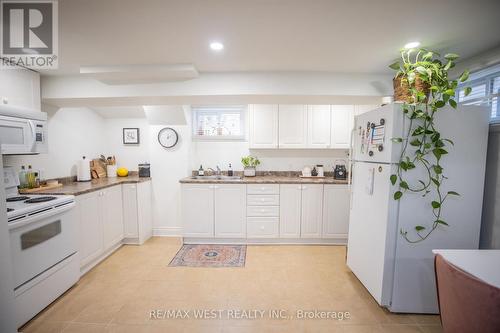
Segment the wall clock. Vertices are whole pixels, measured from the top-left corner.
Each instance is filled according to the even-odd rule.
[[[175,146],[178,142],[179,137],[177,132],[173,129],[168,127],[161,129],[159,133],[158,134],[158,140],[161,146],[162,146],[166,148],[171,148]]]

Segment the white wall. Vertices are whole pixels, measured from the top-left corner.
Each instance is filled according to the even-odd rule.
[[[218,166],[227,171],[228,163],[232,164],[234,170],[242,170],[241,157],[250,154],[259,157],[262,163],[259,170],[301,170],[305,165],[324,164],[326,171],[330,171],[337,158],[346,158],[346,150],[249,150],[248,141],[236,142],[193,142],[191,138],[191,116],[189,108],[185,108],[185,113],[188,124],[181,126],[171,126],[179,132],[180,140],[174,149],[166,149],[159,145],[157,138],[158,131],[166,126],[156,125],[149,125],[146,119],[105,119],[88,108],[65,108],[49,115],[49,153],[33,156],[4,156],[5,164],[18,168],[22,165],[31,164],[34,169],[42,170],[45,178],[52,178],[76,175],[76,162],[83,156],[96,157],[101,154],[116,156],[118,166],[123,166],[131,170],[137,170],[138,163],[150,162],[153,181],[153,222],[156,234],[175,235],[180,233],[180,188],[179,179],[187,176],[202,163],[205,168]],[[140,144],[131,146],[123,145],[122,138],[123,127],[138,127],[140,131]]]
[[[95,157],[106,152],[105,124],[104,119],[93,111],[87,108],[63,108],[56,111],[49,111],[48,126],[48,134],[49,150],[48,154],[17,156],[4,156],[4,165],[16,167],[18,169],[23,165],[31,164],[34,169],[40,171],[42,178],[48,178],[64,177],[76,175],[76,163],[82,156]]]
[[[179,143],[172,149],[166,149],[159,145],[157,139],[158,131],[166,126],[152,125],[147,125],[145,120],[135,119],[109,119],[105,121],[106,126],[105,130],[108,144],[108,154],[115,154],[119,164],[133,170],[137,169],[137,163],[147,160],[151,162],[154,208],[154,226],[156,234],[171,235],[181,234],[180,214],[180,188],[179,179],[188,176],[202,164],[204,168],[220,166],[223,170],[227,170],[228,164],[232,164],[234,170],[242,170],[241,157],[250,154],[258,156],[262,163],[259,170],[301,170],[305,165],[324,164],[326,170],[330,171],[337,158],[347,158],[345,150],[249,150],[248,141],[234,142],[222,142],[192,141],[191,132],[191,115],[189,107],[185,107],[185,114],[188,124],[181,126],[172,126],[179,134]],[[122,127],[139,127],[141,132],[141,144],[136,147],[124,147],[121,140]]]
[[[104,122],[106,146],[106,156],[116,156],[118,167],[125,167],[130,170],[137,171],[139,163],[150,162],[150,132],[148,123],[146,119],[137,119],[131,118],[129,119],[106,119]],[[139,128],[140,140],[140,145],[124,145],[122,140],[123,128]]]

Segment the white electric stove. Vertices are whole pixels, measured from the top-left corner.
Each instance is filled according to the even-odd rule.
[[[19,328],[78,281],[80,273],[78,255],[78,220],[76,215],[74,195],[23,195],[18,193],[17,187],[20,182],[14,168],[4,167],[4,185],[6,193],[8,225],[13,269],[15,302],[16,306],[16,321]]]

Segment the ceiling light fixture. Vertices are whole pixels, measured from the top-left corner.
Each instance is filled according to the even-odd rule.
[[[220,51],[224,49],[224,45],[222,43],[218,42],[211,42],[210,44],[210,48],[215,51]]]
[[[419,45],[420,47],[420,42],[416,41],[412,42],[410,42],[406,44],[405,44],[404,48],[406,49],[410,49],[417,48]]]

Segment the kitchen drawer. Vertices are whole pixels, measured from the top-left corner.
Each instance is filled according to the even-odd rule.
[[[278,237],[279,229],[279,218],[275,217],[251,217],[247,219],[247,238],[273,238]]]
[[[254,217],[266,216],[273,217],[279,217],[279,206],[247,206],[247,216]]]
[[[250,206],[255,206],[259,205],[266,206],[279,206],[279,195],[248,195],[247,198],[247,205]]]
[[[279,194],[279,184],[250,184],[248,185],[247,186],[247,194]]]

